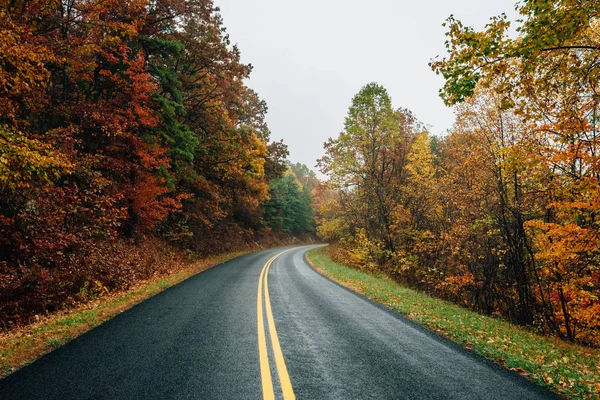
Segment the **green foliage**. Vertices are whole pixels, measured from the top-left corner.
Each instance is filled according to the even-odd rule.
[[[323,173],[329,174],[331,189],[338,191],[337,200],[340,206],[322,205],[330,210],[335,209],[347,223],[328,224],[322,219],[321,223],[329,226],[327,230],[333,227],[345,227],[345,232],[328,232],[329,237],[354,238],[358,232],[364,229],[369,240],[377,250],[370,253],[375,262],[393,268],[390,263],[398,250],[398,244],[394,239],[394,217],[396,206],[406,200],[406,193],[401,188],[407,177],[408,152],[420,126],[408,110],[393,111],[390,98],[385,88],[374,82],[363,87],[353,99],[346,118],[344,131],[335,139],[330,138],[325,144],[326,155],[318,162]],[[336,218],[333,214],[328,218]]]
[[[306,233],[314,233],[315,229],[314,212],[309,188],[299,183],[294,173],[289,170],[282,178],[276,179],[270,182],[269,194],[270,198],[263,206],[264,221],[267,227],[277,231],[299,234]]]
[[[149,71],[159,83],[160,87],[154,94],[158,114],[161,119],[161,124],[151,133],[161,138],[163,142],[167,144],[169,148],[168,152],[173,166],[177,169],[183,168],[182,163],[189,164],[193,163],[195,149],[198,144],[198,140],[195,133],[185,124],[181,122],[185,113],[185,107],[183,101],[182,85],[177,72],[176,67],[185,49],[185,43],[163,37],[140,36],[140,43],[146,54],[152,55],[147,67]]]
[[[573,70],[564,69],[570,57],[588,59],[588,62],[579,64],[579,68],[595,68],[592,61],[600,49],[597,37],[597,19],[600,14],[600,7],[596,1],[558,0],[527,0],[517,4],[517,9],[523,17],[522,25],[517,28],[519,36],[513,40],[509,35],[510,22],[504,14],[491,19],[483,31],[477,32],[450,16],[444,25],[448,29],[447,33],[446,48],[450,54],[447,58],[431,60],[430,65],[435,72],[442,75],[445,80],[444,87],[440,91],[440,95],[448,105],[457,104],[472,96],[479,81],[486,87],[497,78],[496,86],[507,96],[507,102],[511,102],[523,94],[524,86],[532,83],[541,88],[552,81],[557,75],[577,77]],[[538,68],[544,65],[555,64],[553,68]],[[585,72],[581,71],[581,78]]]

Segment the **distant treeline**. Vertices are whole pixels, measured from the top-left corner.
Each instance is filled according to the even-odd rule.
[[[441,95],[448,104],[456,104],[457,122],[446,137],[432,137],[408,110],[393,110],[387,90],[376,84],[366,85],[353,99],[341,136],[328,142],[320,168],[331,177],[329,187],[321,187],[315,198],[319,233],[327,240],[339,243],[338,256],[357,266],[385,271],[398,280],[488,314],[502,316],[519,324],[534,326],[539,331],[588,344],[600,345],[600,62],[600,2],[545,1],[527,0],[518,4],[524,20],[516,40],[507,36],[508,22],[504,16],[493,19],[483,32],[476,32],[452,18],[447,21],[449,57],[433,61],[431,66],[447,80]]]
[[[286,164],[287,146],[281,142],[269,142],[270,132],[265,122],[266,104],[244,83],[252,67],[241,62],[238,48],[232,45],[212,0],[104,1],[6,0],[0,8],[0,319],[5,330],[11,322],[27,321],[32,314],[56,309],[87,295],[104,293],[152,274],[155,268],[149,253],[167,251],[151,246],[135,249],[146,238],[159,238],[177,248],[199,254],[228,250],[255,238],[256,234],[272,230],[299,234],[314,231],[309,187],[299,183]]]

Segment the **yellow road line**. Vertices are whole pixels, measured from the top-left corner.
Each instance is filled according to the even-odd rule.
[[[269,328],[272,346],[283,394],[284,400],[293,400],[295,397],[287,369],[283,356],[275,326],[270,300],[268,285],[268,274],[272,261],[268,266],[264,277],[265,281],[264,289],[265,291],[265,301],[267,317]]]
[[[265,331],[262,304],[262,292],[264,287],[265,307],[266,311],[271,341],[284,400],[293,400],[295,397],[287,369],[276,330],[270,300],[268,285],[268,274],[270,267],[274,260],[282,254],[293,249],[288,249],[277,254],[267,261],[262,270],[259,278],[257,304],[258,335],[260,364],[263,393],[263,399],[274,399],[274,394],[266,346]]]
[[[268,358],[268,356],[264,326],[262,300],[262,290],[263,276],[265,272],[265,268],[263,268],[260,275],[258,285],[257,308],[258,339],[260,366],[263,396],[264,400],[270,400],[274,399],[274,394],[272,381]]]

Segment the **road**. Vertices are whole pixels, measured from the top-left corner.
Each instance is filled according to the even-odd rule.
[[[269,250],[244,256],[209,269],[155,296],[0,381],[0,399],[253,399],[268,398],[329,399],[538,399],[555,398],[552,394],[489,362],[359,295],[352,292],[323,277],[305,263],[304,254],[310,246]]]

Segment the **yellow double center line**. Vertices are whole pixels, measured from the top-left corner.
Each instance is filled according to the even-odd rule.
[[[283,355],[281,349],[275,326],[270,300],[268,285],[268,274],[270,267],[274,260],[282,254],[290,250],[288,249],[277,254],[267,261],[262,270],[259,279],[258,285],[257,308],[258,342],[263,398],[270,400],[275,398],[267,348],[263,311],[263,290],[264,294],[265,311],[267,318],[272,348],[284,400],[295,399],[295,397]]]

